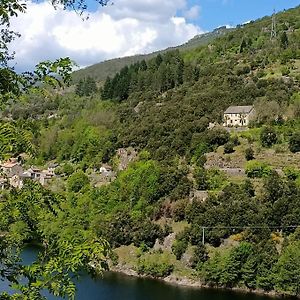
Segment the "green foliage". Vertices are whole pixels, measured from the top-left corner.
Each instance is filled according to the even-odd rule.
[[[284,173],[288,179],[293,180],[295,180],[300,177],[300,169],[296,167],[286,167],[283,169]]]
[[[137,268],[137,272],[140,274],[157,278],[162,278],[166,277],[171,274],[174,268],[174,267],[163,254],[156,254],[149,257],[139,259],[138,265]]]
[[[300,242],[296,241],[287,246],[284,250],[282,255],[280,257],[276,266],[276,289],[287,293],[294,296],[298,296],[300,293],[300,280],[299,276],[300,268]]]
[[[197,189],[202,190],[219,190],[227,184],[227,178],[224,172],[221,171],[217,169],[212,168],[207,170],[203,168],[197,168],[196,167],[194,177],[195,175],[195,180],[197,185]]]
[[[25,152],[32,155],[35,154],[35,147],[33,143],[33,137],[31,132],[27,129],[24,123],[22,127],[18,124],[10,123],[0,123],[0,157],[15,156],[23,152]]]
[[[272,168],[265,163],[254,160],[250,161],[248,161],[246,165],[245,171],[248,177],[253,178],[259,178],[266,177],[270,175],[272,171]]]
[[[248,161],[253,160],[255,158],[254,155],[254,150],[251,148],[246,148],[245,151],[245,159]]]
[[[288,37],[285,31],[281,33],[280,38],[280,44],[282,48],[286,49],[288,46],[289,42]]]
[[[300,152],[300,132],[296,132],[290,137],[289,144],[289,150],[294,153],[299,152]]]
[[[0,206],[0,230],[5,233],[1,241],[0,253],[7,253],[8,257],[4,257],[0,254],[1,268],[1,274],[5,276],[9,280],[16,280],[15,286],[17,290],[15,295],[21,298],[21,295],[27,295],[29,299],[43,299],[41,290],[47,289],[53,294],[67,297],[73,299],[75,295],[75,286],[68,274],[84,269],[93,274],[101,272],[106,266],[106,260],[109,250],[108,244],[101,238],[97,238],[91,231],[80,229],[86,233],[82,236],[76,232],[76,226],[70,222],[74,215],[70,209],[67,213],[69,218],[66,217],[64,209],[66,209],[65,202],[59,195],[54,194],[37,184],[29,181],[21,190],[10,192],[5,202],[2,202]],[[37,260],[33,264],[25,266],[19,263],[18,255],[24,244],[34,240],[44,245],[42,250]],[[20,275],[26,280],[19,281]]]
[[[102,97],[104,100],[113,99],[120,101],[124,101],[129,97],[130,93],[137,92],[142,92],[151,88],[152,91],[164,92],[182,84],[184,76],[184,62],[177,49],[174,51],[170,51],[164,54],[159,54],[148,62],[141,63],[139,62],[135,63],[128,67],[128,66],[123,67],[113,78],[107,77],[102,92]],[[144,78],[147,77],[147,82]]]
[[[76,193],[80,191],[86,186],[89,184],[89,180],[87,176],[83,171],[79,170],[80,171],[77,171],[70,176],[67,181],[68,190]]]
[[[172,251],[176,257],[177,260],[180,260],[185,252],[188,246],[188,240],[185,232],[183,232],[176,235],[176,238],[172,246]]]
[[[77,83],[75,93],[79,96],[90,96],[98,91],[95,80],[91,77],[89,76],[86,78],[82,79]]]
[[[261,131],[260,138],[261,144],[265,147],[270,147],[278,142],[278,138],[276,130],[272,127],[268,126],[264,126]]]
[[[229,142],[225,144],[224,147],[224,154],[230,154],[234,152],[235,151],[234,148],[234,144],[231,142]]]
[[[213,129],[209,131],[208,132],[206,138],[208,145],[210,145],[212,147],[217,147],[225,144],[229,141],[230,135],[226,130],[222,129]]]
[[[270,25],[270,18],[265,18],[243,26],[213,41],[209,47],[199,47],[185,52],[173,51],[140,61],[133,59],[134,65],[112,69],[101,91],[102,102],[96,91],[94,79],[85,79],[77,83],[77,96],[71,93],[63,96],[52,96],[52,90],[40,93],[35,90],[20,98],[20,93],[28,89],[16,84],[21,78],[8,68],[2,68],[0,85],[3,101],[17,98],[21,100],[3,110],[3,117],[11,116],[16,120],[12,135],[4,123],[1,138],[1,152],[4,157],[18,154],[30,148],[17,132],[30,132],[28,140],[38,150],[38,161],[42,163],[57,159],[62,164],[60,172],[70,178],[59,178],[63,186],[66,179],[67,187],[60,196],[36,186],[26,187],[22,190],[4,193],[0,206],[0,232],[9,232],[8,239],[0,242],[1,268],[9,270],[10,266],[1,251],[34,239],[47,245],[46,257],[24,273],[47,278],[58,272],[60,276],[64,274],[88,264],[94,240],[99,253],[106,249],[104,238],[114,247],[133,244],[145,252],[151,249],[157,239],[162,240],[170,231],[162,228],[156,221],[161,218],[188,221],[189,228],[176,238],[172,250],[179,260],[189,243],[195,250],[191,263],[208,284],[231,287],[242,286],[267,290],[277,289],[290,294],[297,294],[297,278],[289,267],[290,254],[297,257],[296,244],[299,234],[287,239],[280,256],[270,238],[273,227],[287,228],[284,232],[285,238],[292,231],[299,218],[299,178],[297,170],[285,170],[286,177],[281,177],[261,162],[248,162],[246,172],[249,177],[267,177],[256,193],[250,180],[237,184],[231,184],[223,173],[216,169],[207,170],[203,168],[206,160],[205,154],[221,145],[230,149],[239,144],[238,138],[219,128],[208,129],[209,123],[222,122],[223,111],[230,105],[250,105],[254,102],[257,118],[253,124],[268,124],[274,127],[255,128],[239,134],[252,143],[259,140],[260,130],[262,145],[269,147],[281,140],[287,142],[298,128],[297,79],[296,69],[299,56],[299,34],[297,28],[300,8],[278,14],[279,29],[287,20],[295,32],[287,34],[288,43],[269,42],[269,35],[260,29]],[[90,188],[86,174],[95,174],[103,162],[117,162],[116,150],[131,146],[139,153],[137,161],[130,164],[127,169],[118,172],[115,180],[98,188]],[[172,259],[161,253],[151,253],[152,258],[142,252],[138,266],[139,273],[162,278],[173,271]],[[35,78],[53,85],[57,83],[49,71],[59,71],[61,63],[67,67],[67,59],[54,66],[50,63],[41,64]],[[207,253],[207,244],[217,247],[233,233],[241,240],[236,246],[217,254]],[[52,292],[68,296],[74,294],[74,287],[70,281],[63,279],[49,287]],[[188,201],[194,177],[196,189],[212,190],[205,201]],[[291,80],[279,78],[280,64],[289,70]],[[288,106],[293,119],[285,121],[282,117]],[[205,246],[202,245],[202,227],[205,227]],[[52,268],[44,271],[44,262]],[[254,158],[249,149],[247,158]],[[34,282],[41,289],[44,283]],[[22,9],[15,6],[13,10]]]
[[[143,200],[150,204],[156,200],[158,200],[159,192],[159,182],[161,171],[159,167],[156,162],[152,161],[141,161],[134,164],[126,170],[119,175],[118,179],[118,183],[120,187],[120,195],[121,199],[130,199],[132,207],[140,200]]]
[[[204,262],[205,262],[209,259],[208,254],[208,252],[205,246],[201,244],[198,244],[194,250],[192,261],[192,266],[198,270],[202,268]]]
[[[225,186],[227,183],[227,177],[225,173],[217,169],[209,169],[205,172],[207,172],[207,185],[209,190],[218,190]]]
[[[195,173],[194,175],[197,186],[197,189],[201,190],[205,190],[209,187],[208,186],[207,179],[208,181],[207,171],[203,168],[197,168],[196,170],[195,168]]]

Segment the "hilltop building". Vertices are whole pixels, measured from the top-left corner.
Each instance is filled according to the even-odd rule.
[[[223,126],[227,127],[238,126],[248,126],[250,121],[252,120],[255,114],[254,107],[252,106],[229,106],[224,113],[224,122]]]

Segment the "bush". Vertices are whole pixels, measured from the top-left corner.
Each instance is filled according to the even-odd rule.
[[[234,144],[231,142],[229,142],[225,144],[224,147],[224,154],[229,154],[234,152]]]
[[[300,152],[300,132],[295,132],[291,137],[289,141],[289,150],[294,153],[299,152]]]
[[[239,139],[237,135],[235,135],[230,138],[230,142],[235,146],[236,146],[240,145],[240,143]]]
[[[207,171],[203,168],[196,168],[195,173],[194,175],[197,186],[197,189],[202,190],[206,190],[208,188],[207,177]]]
[[[225,129],[220,128],[216,128],[216,129],[209,130],[206,137],[207,141],[207,144],[212,147],[216,146],[220,146],[223,145],[229,141],[230,135]]]
[[[227,183],[227,177],[225,173],[224,172],[217,169],[211,169],[207,170],[207,181],[208,189],[211,190],[218,190],[225,186]]]
[[[278,137],[275,129],[269,126],[266,126],[262,128],[260,136],[260,139],[262,146],[267,147],[271,147],[272,145],[277,143],[278,139]]]
[[[172,215],[175,222],[176,220],[176,222],[184,220],[185,216],[185,211],[186,207],[188,204],[188,200],[184,199],[182,200],[176,201],[174,205],[172,211]]]
[[[137,270],[138,274],[155,277],[156,278],[163,278],[169,276],[172,272],[174,268],[173,264],[170,263],[163,254],[156,253],[158,254],[153,254],[149,256],[139,259],[137,266]]]
[[[173,244],[172,247],[172,251],[176,257],[177,260],[180,260],[182,256],[185,252],[187,248],[188,244],[187,240],[185,239],[176,239]]]
[[[300,177],[300,169],[293,167],[285,167],[283,170],[285,175],[286,175],[287,178],[291,180],[295,180]]]
[[[282,67],[281,70],[282,76],[286,76],[290,74],[290,71],[288,67],[286,66]]]
[[[269,176],[272,172],[272,168],[266,164],[265,163],[253,160],[247,163],[245,173],[246,171],[247,176],[251,178],[260,178]]]
[[[74,173],[69,177],[67,181],[67,185],[69,190],[74,192],[78,192],[85,186],[89,184],[89,180],[88,178],[83,171],[82,172],[81,170]]]
[[[202,264],[206,261],[207,261],[209,257],[208,258],[208,253],[204,245],[200,244],[199,245],[198,244],[194,250],[194,251],[192,259],[192,267],[196,267],[198,270]]]
[[[247,148],[245,151],[245,158],[248,162],[249,161],[254,159],[254,150],[251,148]]]

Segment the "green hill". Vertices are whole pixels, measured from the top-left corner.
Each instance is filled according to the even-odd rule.
[[[15,125],[32,131],[32,139],[36,146],[36,157],[28,161],[28,165],[43,165],[55,161],[61,165],[55,170],[58,175],[49,185],[58,195],[54,214],[39,218],[33,224],[40,229],[42,237],[47,236],[42,230],[51,232],[50,238],[58,236],[64,241],[72,232],[80,243],[93,234],[108,241],[117,254],[112,260],[122,268],[132,268],[140,274],[162,277],[172,274],[176,278],[190,277],[210,286],[264,291],[296,296],[300,296],[300,167],[300,6],[277,14],[277,37],[271,39],[272,17],[266,17],[239,27],[199,46],[196,38],[182,49],[173,49],[125,66],[105,81],[100,91],[91,77],[77,85],[76,92],[62,95],[40,94],[36,91],[31,95],[24,95],[22,102],[7,108],[6,115],[18,120]],[[254,105],[256,116],[250,127],[240,131],[233,128],[223,129],[223,111],[232,105]],[[20,192],[19,201],[31,204],[32,195],[26,190],[13,191],[13,198]],[[21,153],[25,146],[16,139],[15,154]],[[11,215],[20,216],[14,207],[25,209],[19,205],[10,205]],[[6,229],[9,222],[0,220],[0,231]],[[16,223],[15,230],[19,235],[20,224]],[[51,198],[47,197],[47,204],[51,204]],[[29,215],[21,221],[27,222]],[[105,173],[99,171],[105,167]]]
[[[98,63],[93,65],[77,71],[73,73],[73,81],[76,82],[83,78],[90,76],[94,78],[98,81],[104,81],[108,76],[112,76],[121,70],[124,66],[132,64],[142,60],[148,60],[154,57],[160,53],[164,53],[168,51],[177,49],[181,50],[185,50],[195,48],[204,45],[206,45],[212,41],[216,38],[225,34],[234,29],[228,29],[225,27],[220,27],[209,33],[202,34],[196,36],[186,43],[182,45],[176,47],[168,48],[163,50],[148,54],[131,56],[113,59]]]

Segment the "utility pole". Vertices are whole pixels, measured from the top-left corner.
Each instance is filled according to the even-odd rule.
[[[276,22],[276,13],[275,8],[272,15],[272,20],[271,35],[271,40],[276,39],[277,35]]]
[[[204,246],[205,242],[205,227],[202,227],[202,243]]]

